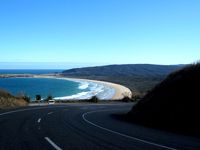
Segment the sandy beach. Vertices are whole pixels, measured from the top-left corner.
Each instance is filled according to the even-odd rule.
[[[119,84],[117,84],[109,82],[102,81],[96,80],[83,79],[75,78],[68,78],[56,76],[39,75],[38,75],[34,75],[34,77],[39,78],[55,78],[74,81],[88,82],[92,82],[106,86],[114,89],[115,90],[115,94],[114,95],[111,99],[112,100],[117,100],[125,98],[123,97],[127,97],[131,98],[132,97],[132,93],[130,89],[126,87]]]
[[[132,96],[132,92],[127,87],[117,84],[109,82],[102,81],[96,80],[83,79],[79,79],[73,78],[74,79],[70,78],[61,78],[64,79],[70,80],[81,81],[93,82],[104,85],[105,86],[110,87],[114,89],[115,89],[115,93],[113,97],[110,99],[114,100],[118,100],[121,99],[125,97],[127,97],[131,98]]]

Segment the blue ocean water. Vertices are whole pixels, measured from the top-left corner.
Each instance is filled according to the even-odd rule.
[[[30,97],[33,101],[35,99],[35,95],[40,94],[43,99],[50,95],[54,97],[56,99],[66,100],[71,99],[88,99],[95,95],[101,99],[111,99],[115,92],[115,90],[111,88],[101,84],[93,83],[95,82],[79,81],[74,81],[62,79],[48,78],[0,78],[0,88],[2,88],[8,91],[14,95],[19,95],[17,94],[23,93]]]
[[[0,78],[0,87],[7,90],[8,91],[14,95],[21,94],[19,93],[24,93],[29,96],[32,98],[30,99],[34,99],[36,94],[39,94],[43,97],[41,98],[45,98],[49,95],[51,95],[54,97],[59,97],[68,96],[76,94],[80,92],[82,92],[82,90],[78,88],[80,83],[66,80],[62,80],[46,78]]]

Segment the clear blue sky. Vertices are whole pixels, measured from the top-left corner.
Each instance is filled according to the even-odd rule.
[[[121,64],[134,63],[175,64],[190,63],[199,60],[200,56],[200,0],[0,0],[0,62],[67,62],[79,64]]]

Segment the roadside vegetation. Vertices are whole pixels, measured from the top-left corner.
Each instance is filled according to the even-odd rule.
[[[97,103],[99,102],[99,100],[97,96],[95,96],[91,97],[88,101],[88,102]]]
[[[29,101],[28,97],[17,97],[12,95],[6,91],[2,89],[0,89],[0,109],[10,108],[14,107],[27,106],[27,105]]]

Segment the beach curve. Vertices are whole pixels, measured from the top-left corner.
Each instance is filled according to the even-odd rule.
[[[55,76],[39,75],[35,75],[32,77],[39,78],[53,78],[58,79],[69,80],[77,82],[90,82],[103,85],[103,86],[108,87],[109,87],[115,90],[115,92],[111,99],[109,100],[119,100],[125,98],[123,97],[127,97],[131,98],[132,97],[132,93],[130,89],[122,85],[110,82],[98,80],[85,79],[77,78],[71,78],[67,77]]]

